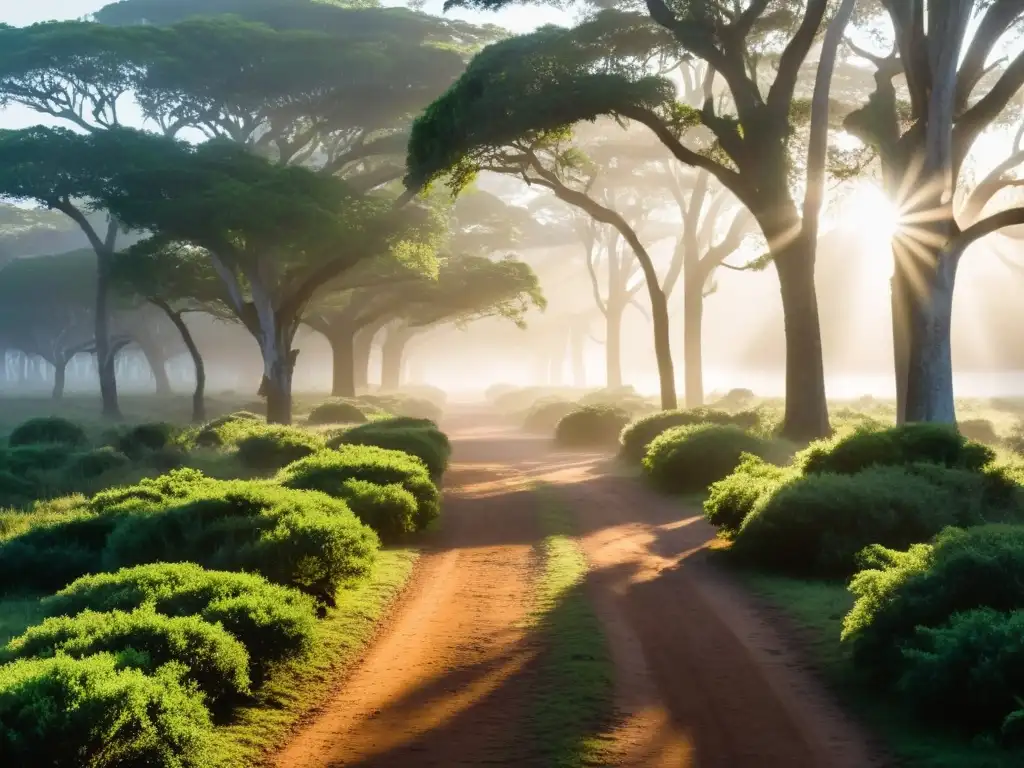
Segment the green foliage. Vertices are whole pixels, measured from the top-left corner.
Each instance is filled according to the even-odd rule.
[[[595,448],[615,445],[623,428],[630,421],[630,414],[624,410],[613,406],[583,406],[577,408],[559,420],[555,428],[554,440],[557,446],[568,448]]]
[[[344,500],[359,519],[375,531],[385,541],[396,541],[406,534],[416,530],[417,520],[417,500],[413,495],[399,484],[382,485],[358,479],[345,480],[338,488],[338,497]]]
[[[269,663],[304,655],[310,650],[315,632],[315,604],[311,598],[297,590],[271,583],[256,574],[206,570],[192,563],[156,563],[83,577],[41,602],[46,616],[75,615],[87,609],[98,611],[131,611],[146,605],[167,616],[198,616],[211,623],[219,623],[243,644],[248,651],[254,679],[260,679]]]
[[[987,519],[1002,520],[1013,516],[1013,511],[987,504],[985,480],[974,473],[923,465],[904,467],[877,466],[854,475],[812,474],[787,483],[761,498],[743,523],[735,537],[733,553],[746,562],[775,571],[801,576],[845,577],[854,573],[857,553],[869,545],[878,544],[888,547],[904,547],[929,540],[946,526],[979,524]]]
[[[646,454],[649,444],[663,432],[672,427],[687,426],[705,423],[722,425],[733,424],[744,429],[754,429],[758,424],[758,415],[754,412],[744,412],[735,414],[709,408],[694,408],[696,409],[663,411],[640,417],[629,424],[622,432],[620,439],[623,457],[633,462],[640,463]]]
[[[17,427],[9,436],[8,441],[9,446],[22,446],[46,444],[58,444],[73,447],[80,447],[88,444],[88,438],[85,432],[79,425],[59,417],[40,417],[29,420]]]
[[[916,423],[881,429],[869,427],[838,435],[832,439],[815,442],[799,454],[797,462],[807,474],[830,472],[845,474],[852,474],[873,466],[896,466],[919,462],[926,462],[970,470],[980,470],[996,456],[990,448],[968,440],[953,428],[938,424]]]
[[[735,472],[709,485],[709,494],[703,505],[704,516],[710,523],[718,528],[719,536],[732,539],[739,530],[747,516],[763,497],[775,492],[781,485],[797,478],[798,474],[793,468],[776,466],[753,454],[743,453]]]
[[[393,419],[381,419],[347,430],[328,441],[328,446],[335,449],[342,445],[367,445],[404,452],[421,460],[427,468],[431,478],[435,483],[439,482],[447,468],[451,452],[450,444],[446,436],[431,423],[430,426],[406,426],[407,421],[398,422]]]
[[[107,446],[74,455],[69,466],[69,471],[88,479],[92,479],[102,475],[128,466],[131,462],[128,456],[108,446]]]
[[[938,536],[933,544],[919,544],[904,552],[874,546],[861,557],[866,570],[858,572],[849,586],[857,601],[843,622],[843,641],[852,643],[854,660],[860,670],[879,682],[891,684],[905,663],[901,649],[919,647],[918,627],[938,628],[956,614],[981,608],[1005,612],[1024,609],[1024,526],[990,525],[963,530],[950,529]]]
[[[192,497],[216,493],[222,486],[220,482],[206,476],[199,470],[192,468],[180,468],[155,478],[145,478],[133,485],[116,487],[95,494],[89,503],[90,510],[103,514],[118,514],[135,511],[159,511]]]
[[[558,423],[563,418],[577,409],[578,405],[570,401],[558,400],[544,400],[536,402],[527,412],[523,421],[523,429],[528,432],[538,434],[553,435]]]
[[[115,447],[122,453],[132,458],[140,458],[148,452],[160,451],[173,445],[181,433],[181,429],[175,425],[164,422],[150,422],[133,426],[116,437]]]
[[[109,569],[149,562],[195,562],[206,567],[254,571],[277,583],[295,587],[332,605],[338,587],[367,574],[379,547],[378,536],[356,519],[344,502],[321,493],[277,487],[267,483],[232,481],[201,489],[194,496],[162,512],[138,507],[121,521],[108,538],[103,560]]]
[[[121,669],[116,658],[108,654],[99,654],[79,660],[61,656],[49,659],[20,660],[0,667],[0,754],[8,765],[89,766],[93,768],[122,768],[133,765],[154,768],[205,768],[210,765],[211,722],[200,695],[179,684],[170,668],[151,678],[137,669]]]
[[[436,423],[443,415],[442,407],[430,399],[400,395],[371,395],[365,394],[357,398],[361,401],[394,415],[415,419],[425,419]]]
[[[423,462],[407,453],[366,445],[341,445],[336,449],[315,454],[285,467],[276,477],[276,481],[286,488],[315,490],[337,497],[343,497],[345,482],[352,479],[361,480],[383,486],[393,484],[400,485],[415,497],[417,505],[415,524],[416,530],[422,530],[440,514],[440,495]]]
[[[280,425],[261,425],[259,429],[251,432],[237,442],[238,458],[244,466],[261,471],[270,471],[279,469],[292,462],[310,455],[324,447],[323,438],[318,434],[299,428]]]
[[[989,446],[994,446],[1000,443],[999,437],[992,422],[984,419],[971,419],[958,422],[957,428],[960,433],[969,440]]]
[[[254,430],[259,429],[263,421],[262,417],[248,411],[240,411],[213,420],[202,426],[193,438],[195,444],[202,447],[219,447],[233,445],[250,433]]]
[[[365,414],[356,406],[346,401],[327,401],[314,407],[307,418],[307,422],[314,425],[348,423],[362,424],[367,421]]]
[[[644,470],[656,487],[669,493],[692,493],[704,491],[709,485],[728,476],[740,465],[742,454],[750,454],[763,458],[769,457],[776,450],[771,442],[752,434],[733,424],[699,424],[691,426],[674,427],[664,431],[650,442],[643,463]]]
[[[61,616],[47,619],[9,642],[2,652],[6,660],[37,657],[44,658],[62,654],[75,658],[81,658],[104,652],[120,655],[126,666],[139,667],[151,674],[164,664],[176,662],[186,668],[185,679],[195,684],[214,709],[249,693],[248,653],[243,645],[223,628],[196,617],[168,617],[144,608],[130,613],[85,611],[73,617]]]

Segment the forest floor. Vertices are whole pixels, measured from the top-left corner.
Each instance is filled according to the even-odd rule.
[[[462,411],[444,425],[454,444],[453,464],[446,479],[443,524],[426,543],[410,585],[365,658],[274,758],[278,768],[453,766],[615,766],[729,768],[871,768],[885,764],[868,735],[841,710],[805,660],[797,639],[709,556],[714,530],[678,500],[657,496],[606,455],[556,453],[547,441],[488,426],[495,419]]]

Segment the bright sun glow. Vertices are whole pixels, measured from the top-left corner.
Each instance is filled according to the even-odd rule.
[[[888,281],[893,269],[892,240],[901,225],[901,217],[898,209],[877,186],[869,183],[858,183],[841,204],[837,212],[838,226],[861,242],[860,248],[864,264],[861,273],[874,282]]]

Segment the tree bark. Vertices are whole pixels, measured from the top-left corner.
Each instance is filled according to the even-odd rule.
[[[687,269],[684,275],[684,376],[685,402],[687,408],[697,408],[703,406],[704,401],[702,357],[703,284],[702,275],[694,273],[697,269]]]
[[[206,381],[204,361],[197,345],[181,313],[175,311],[167,304],[161,301],[157,301],[153,303],[163,311],[178,331],[188,351],[194,366],[195,384],[192,401],[192,423],[201,423],[206,420],[205,401],[205,385]]]
[[[354,335],[354,355],[353,359],[355,392],[365,392],[369,387],[369,362],[373,346],[374,338],[380,326],[363,328]]]
[[[381,376],[381,388],[386,391],[400,389],[401,383],[405,349],[412,335],[407,327],[403,325],[389,328],[382,347]]]
[[[355,334],[347,328],[333,330],[327,338],[331,348],[332,356],[332,396],[339,397],[354,397],[356,393],[355,360]]]
[[[96,291],[95,334],[96,356],[102,403],[102,413],[105,418],[117,420],[122,418],[118,400],[115,359],[110,336],[110,311],[109,307],[110,275],[112,251],[97,252],[98,263]]]
[[[69,359],[63,356],[58,356],[54,363],[54,379],[52,393],[52,399],[57,401],[62,400],[64,395],[66,382],[66,375]]]
[[[781,432],[783,436],[796,442],[809,441],[827,436],[830,431],[825,390],[819,314],[814,277],[814,263],[815,245],[800,236],[787,244],[780,237],[770,238],[770,242],[784,243],[772,252],[780,283],[784,317],[786,352],[786,396],[784,421]]]
[[[173,394],[173,392],[166,368],[167,361],[160,346],[156,343],[146,333],[136,334],[135,340],[143,354],[155,380],[156,394],[160,396],[167,396]]]
[[[297,350],[291,350],[279,340],[279,344],[269,345],[263,351],[264,364],[266,373],[264,380],[267,412],[266,412],[267,423],[289,425],[292,420],[292,376],[297,356]]]
[[[624,307],[615,305],[609,302],[606,313],[606,387],[610,389],[617,389],[623,386],[621,359],[621,329],[624,311]]]

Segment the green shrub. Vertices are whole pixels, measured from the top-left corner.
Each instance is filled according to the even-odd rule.
[[[303,655],[310,650],[315,634],[316,606],[310,597],[294,589],[271,583],[256,574],[207,570],[192,563],[155,563],[80,578],[52,596],[43,599],[41,604],[45,616],[74,615],[88,609],[99,611],[130,611],[149,604],[159,613],[169,616],[199,616],[211,623],[219,623],[244,645],[248,651],[255,678],[260,679],[269,663]]]
[[[620,408],[608,406],[582,406],[564,416],[556,425],[554,437],[556,445],[568,448],[592,448],[614,445],[617,441],[620,433],[630,419],[630,414]]]
[[[643,464],[646,473],[657,488],[670,493],[692,493],[704,491],[709,485],[728,476],[739,466],[742,454],[746,453],[765,458],[774,451],[770,442],[733,425],[702,424],[691,426],[675,427],[663,432],[650,443]]]
[[[92,479],[111,471],[128,466],[131,462],[129,457],[111,447],[107,446],[86,452],[74,455],[69,466],[70,470],[83,478]]]
[[[153,422],[135,425],[117,437],[114,445],[119,451],[128,456],[137,459],[149,452],[158,451],[167,448],[173,444],[181,432],[180,428],[172,424],[163,422]]]
[[[346,423],[362,424],[367,421],[365,414],[355,405],[342,400],[334,400],[322,403],[314,407],[307,418],[307,423],[316,425]]]
[[[328,446],[335,449],[342,445],[369,445],[391,450],[401,451],[420,459],[427,468],[431,477],[436,483],[440,480],[447,468],[451,450],[448,438],[435,427],[411,426],[396,426],[391,419],[384,419],[347,430],[328,441]]]
[[[897,686],[905,698],[921,713],[930,719],[975,733],[999,734],[1012,714],[1024,708],[1020,696],[1024,688],[1024,610],[1002,613],[985,607],[953,615],[947,623],[938,627],[923,627],[918,630],[914,646],[903,650],[903,668]]]
[[[82,427],[75,423],[60,417],[51,416],[34,418],[27,421],[15,428],[8,438],[8,445],[13,446],[20,446],[40,444],[62,444],[73,448],[88,445],[88,437]]]
[[[440,514],[440,495],[423,462],[407,453],[366,445],[340,445],[337,449],[322,452],[293,463],[277,474],[276,481],[284,487],[319,491],[343,499],[345,491],[343,486],[347,480],[360,480],[380,485],[398,484],[413,495],[417,505],[415,523],[416,530],[422,530]]]
[[[936,424],[916,423],[881,429],[865,428],[837,435],[831,439],[813,443],[798,455],[797,462],[806,474],[826,473],[853,474],[874,466],[896,466],[919,462],[924,462],[968,470],[980,470],[994,459],[995,453],[986,446],[970,441],[950,426]]]
[[[377,535],[358,520],[344,502],[319,492],[295,490],[255,481],[234,481],[220,483],[205,496],[196,497],[163,511],[139,510],[125,517],[109,536],[103,558],[108,570],[149,562],[194,562],[210,568],[254,571],[277,583],[293,586],[332,605],[339,586],[368,575],[380,544]]]
[[[115,487],[95,494],[89,504],[92,510],[99,513],[118,513],[159,510],[174,505],[192,497],[208,495],[220,488],[220,481],[205,476],[201,471],[191,468],[181,468],[155,478],[146,478],[134,485]]]
[[[213,420],[200,427],[193,440],[195,444],[202,447],[221,447],[237,444],[238,441],[265,424],[263,418],[249,411],[239,411]]]
[[[735,425],[744,429],[753,429],[758,426],[758,414],[754,412],[745,412],[734,414],[723,411],[706,408],[662,411],[636,419],[624,428],[620,436],[623,457],[638,463],[642,461],[651,442],[663,432],[674,427],[706,424]]]
[[[34,475],[64,468],[69,462],[74,454],[74,449],[69,445],[57,443],[50,444],[32,444],[7,449],[0,452],[0,466],[11,473],[22,476],[28,474]]]
[[[735,536],[732,552],[745,561],[769,569],[801,576],[843,577],[854,573],[857,553],[872,543],[898,548],[929,540],[945,527],[983,519],[984,510],[980,497],[951,483],[942,486],[906,467],[875,467],[853,476],[829,474],[808,475],[783,485],[760,499]]]
[[[39,497],[39,487],[36,482],[23,476],[6,469],[0,469],[0,507],[12,507],[21,506]]]
[[[958,431],[965,437],[970,440],[990,446],[994,446],[1000,444],[1000,439],[992,422],[984,419],[971,419],[957,422]]]
[[[129,613],[85,611],[73,617],[62,616],[49,618],[10,641],[3,650],[5,660],[36,657],[50,657],[59,654],[80,658],[104,652],[117,654],[130,650],[136,652],[127,663],[131,666],[138,666],[150,674],[165,663],[178,662],[187,669],[185,679],[195,684],[214,708],[249,693],[249,657],[244,645],[223,628],[196,617],[166,617],[146,607]]]
[[[714,404],[722,409],[731,410],[744,410],[750,408],[756,398],[756,394],[752,390],[744,388],[735,388],[730,390],[723,396],[717,400]]]
[[[211,722],[201,696],[178,682],[170,667],[154,677],[135,669],[121,669],[115,656],[98,654],[81,660],[61,656],[48,659],[21,660],[0,667],[0,760],[6,766],[88,766],[92,768],[128,768],[135,765],[150,768],[207,768],[211,763]]]
[[[913,647],[918,640],[917,627],[936,628],[942,626],[955,614],[981,608],[1005,612],[1024,609],[1024,526],[988,525],[965,530],[953,529],[942,532],[932,544],[919,544],[904,552],[875,546],[862,553],[861,560],[866,569],[856,574],[849,587],[857,601],[843,622],[843,641],[852,643],[854,661],[859,669],[874,679],[885,682],[895,679],[905,663],[900,649]]]
[[[245,466],[260,471],[275,471],[294,461],[313,454],[324,447],[323,438],[315,433],[298,428],[279,425],[265,425],[238,441],[237,445],[239,461]]]
[[[339,489],[338,497],[343,499],[360,520],[378,533],[384,541],[393,541],[416,530],[417,502],[414,496],[399,484],[380,485],[357,479],[350,479],[343,482]]]
[[[558,423],[565,417],[577,409],[577,404],[568,401],[554,400],[535,404],[525,415],[522,426],[525,431],[536,434],[553,435]]]
[[[740,462],[733,473],[709,486],[709,494],[703,505],[704,515],[708,522],[717,527],[720,535],[726,538],[733,538],[740,528],[745,518],[763,497],[776,491],[781,485],[798,477],[798,473],[790,467],[779,467],[765,461],[756,455],[743,453]]]

